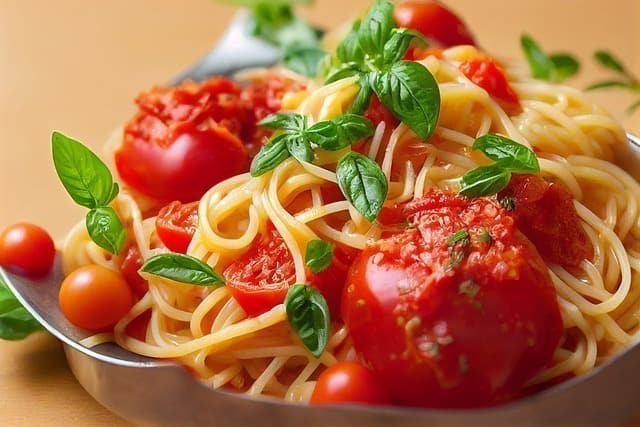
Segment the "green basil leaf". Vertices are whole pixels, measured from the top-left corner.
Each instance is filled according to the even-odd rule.
[[[521,173],[538,173],[540,169],[539,163],[536,154],[531,150],[523,145],[503,136],[495,134],[487,134],[476,139],[472,147],[475,150],[480,150],[489,158],[497,162],[499,166],[512,172]]]
[[[285,306],[288,320],[293,330],[315,357],[320,357],[324,351],[328,342],[331,324],[329,309],[326,301],[319,291],[306,285],[300,284],[296,284],[289,289],[285,299]]]
[[[373,57],[380,56],[384,51],[385,44],[391,36],[391,32],[396,26],[393,15],[394,6],[390,1],[384,0],[376,0],[369,10],[359,27],[357,35],[359,44],[365,53]]]
[[[97,245],[111,253],[116,255],[119,253],[126,238],[126,232],[116,212],[110,207],[100,207],[91,210],[87,213],[86,220],[86,227],[91,238]]]
[[[352,63],[347,63],[331,69],[325,81],[325,85],[350,77],[360,74],[359,66],[355,63],[351,62]]]
[[[297,113],[276,113],[268,116],[258,123],[259,126],[266,127],[277,130],[281,130],[300,131],[306,128],[306,117]]]
[[[633,114],[636,110],[640,108],[640,100],[638,100],[630,105],[626,110],[627,114]]]
[[[615,80],[609,80],[603,81],[590,86],[585,90],[594,90],[612,88],[622,88],[629,89],[633,87],[633,84],[625,81]]]
[[[551,60],[554,66],[554,81],[560,82],[569,78],[577,74],[580,68],[579,62],[572,56],[568,54],[555,54],[550,56],[550,60]]]
[[[117,195],[118,189],[107,166],[90,150],[79,142],[58,132],[52,132],[52,146],[53,158],[56,171],[64,187],[75,202],[80,205],[89,208],[94,208],[108,205]]]
[[[416,38],[426,45],[424,35],[417,31],[404,28],[399,29],[395,29],[392,31],[391,38],[385,43],[384,50],[384,62],[386,65],[390,65],[402,59],[407,51],[412,41]]]
[[[476,197],[493,195],[504,189],[509,184],[511,177],[511,172],[496,165],[484,166],[472,170],[468,172],[462,177],[460,194],[470,197]]]
[[[386,199],[388,188],[387,180],[379,165],[374,161],[367,157],[358,153],[351,152],[346,155],[338,162],[336,172],[338,183],[342,192],[352,205],[369,221],[374,221],[378,215]]]
[[[360,77],[357,83],[360,87],[360,88],[354,100],[349,108],[350,113],[358,115],[362,115],[366,111],[370,104],[372,95],[373,95],[373,90],[369,82],[369,75],[363,73]]]
[[[351,62],[361,64],[364,60],[365,54],[360,45],[358,38],[358,31],[361,26],[361,20],[356,20],[353,25],[352,29],[338,46],[337,49],[336,54],[339,60],[343,63],[349,63]]]
[[[423,140],[428,139],[433,133],[436,128],[440,109],[440,95],[438,83],[428,70],[420,63],[409,61],[401,61],[394,63],[388,71],[377,73],[372,73],[370,79],[371,85],[381,101],[394,115],[408,126]]]
[[[207,264],[196,258],[186,255],[174,253],[163,254],[152,257],[145,262],[140,271],[182,283],[203,286],[223,286],[225,283],[223,278],[219,275]]]
[[[8,288],[4,284],[0,277],[0,314],[9,312],[17,308],[22,307],[18,301]]]
[[[252,161],[250,168],[251,176],[256,177],[260,176],[269,171],[275,168],[285,160],[291,156],[287,148],[286,141],[288,134],[282,134],[277,136],[261,148],[261,149]]]
[[[279,47],[283,48],[294,45],[317,45],[319,38],[319,33],[305,21],[296,17],[291,7],[290,2],[278,1],[266,1],[256,1],[251,4],[252,13],[250,17],[249,28],[251,34],[261,38]]]
[[[329,242],[322,240],[312,240],[306,245],[305,262],[306,266],[314,273],[319,273],[327,269],[331,263],[333,258],[333,245]]]
[[[301,162],[305,162],[309,163],[313,161],[314,157],[314,153],[309,143],[303,135],[299,134],[288,134],[285,140],[287,149],[292,156]]]
[[[528,62],[534,78],[542,79],[548,81],[552,79],[554,70],[554,64],[550,58],[545,54],[537,43],[530,37],[526,35],[521,35],[521,46]]]
[[[600,50],[595,53],[594,56],[597,62],[603,66],[619,73],[626,74],[626,71],[624,67],[621,62],[610,53],[606,51]]]
[[[314,77],[318,75],[319,67],[322,61],[327,54],[324,50],[317,47],[304,47],[306,46],[298,47],[289,46],[285,51],[284,56],[284,65],[288,68],[302,75],[309,77]]]
[[[307,130],[305,134],[309,140],[317,145],[321,148],[330,151],[337,151],[345,148],[356,142],[373,134],[375,129],[369,120],[361,116],[347,113],[336,117],[329,121],[318,122]]]
[[[18,307],[10,311],[0,313],[0,339],[7,340],[20,340],[25,338],[33,332],[41,331],[43,328],[39,323],[27,310],[22,307]]]

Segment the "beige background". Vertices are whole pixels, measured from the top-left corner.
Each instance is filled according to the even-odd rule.
[[[81,212],[64,193],[55,176],[50,157],[50,132],[56,129],[74,136],[98,150],[112,129],[128,117],[132,110],[132,100],[139,91],[167,80],[207,51],[221,33],[234,10],[207,0],[121,0],[98,1],[76,0],[0,0],[0,228],[19,220],[28,220],[45,226],[58,238],[81,217]],[[522,32],[529,32],[547,49],[572,51],[583,61],[583,74],[572,83],[582,88],[597,77],[611,76],[595,67],[590,54],[597,48],[609,48],[621,56],[630,68],[640,73],[640,0],[449,0],[448,4],[462,14],[485,48],[502,56],[520,57],[518,38]],[[66,367],[61,349],[51,338],[42,334],[24,342],[0,344],[0,426],[128,426],[100,407],[78,385]],[[327,27],[348,18],[368,4],[368,0],[317,0],[317,6],[304,12],[318,25]],[[601,102],[631,130],[640,134],[640,111],[633,117],[624,115],[624,109],[633,99],[630,95],[617,91],[592,95]]]

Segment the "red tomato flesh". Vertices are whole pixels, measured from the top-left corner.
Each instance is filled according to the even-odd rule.
[[[460,68],[464,75],[477,85],[486,90],[488,94],[498,102],[507,113],[514,115],[518,114],[521,110],[519,99],[516,93],[510,85],[503,70],[495,61],[490,58],[483,57],[465,62],[461,64]]]
[[[19,223],[6,228],[0,235],[0,265],[13,273],[32,277],[41,276],[49,272],[52,268],[56,252],[53,240],[47,232],[42,227],[27,223]]]
[[[175,201],[161,209],[156,219],[156,229],[158,236],[165,246],[173,252],[182,253],[186,253],[189,245],[197,229],[198,223],[198,202],[185,204]]]
[[[134,295],[140,300],[148,291],[149,287],[148,282],[138,273],[143,264],[143,261],[139,250],[136,245],[131,245],[127,251],[125,256],[122,261],[120,268],[122,275],[129,285]]]
[[[356,350],[370,366],[400,405],[440,408],[466,408],[496,405],[513,399],[528,380],[549,364],[563,332],[563,326],[555,291],[545,264],[533,245],[516,227],[512,214],[500,206],[495,197],[473,199],[441,192],[432,192],[423,199],[404,207],[405,218],[411,225],[402,231],[368,246],[356,260],[350,271],[343,300],[343,316]],[[462,230],[467,230],[468,237],[450,245],[451,236]]]
[[[344,361],[336,364],[326,369],[319,377],[311,397],[310,403],[315,405],[338,404],[355,403],[373,405],[383,405],[392,403],[390,398],[374,373],[360,363]]]

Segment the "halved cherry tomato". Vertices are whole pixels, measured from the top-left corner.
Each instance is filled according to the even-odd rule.
[[[496,197],[472,199],[442,192],[432,192],[419,202],[407,206],[404,212],[410,226],[365,248],[351,268],[343,301],[343,316],[355,348],[400,405],[445,408],[466,408],[496,405],[515,398],[524,384],[550,363],[563,332],[563,325],[555,291],[545,264],[533,245],[516,227],[512,213],[501,207]]]
[[[499,196],[500,198],[509,197],[514,197],[514,213],[517,226],[534,244],[542,256],[550,262],[573,267],[578,267],[583,260],[593,258],[594,248],[581,222],[573,203],[573,196],[563,185],[555,183],[549,183],[537,175],[514,175],[509,185]]]
[[[119,174],[128,185],[144,195],[161,200],[179,200],[185,202],[197,200],[212,186],[224,179],[248,171],[249,160],[246,149],[239,138],[247,113],[240,102],[240,88],[228,79],[214,78],[201,84],[186,82],[181,87],[166,89],[155,88],[136,99],[139,109],[135,117],[125,126],[122,146],[115,152],[115,161]]]
[[[383,405],[392,403],[390,398],[385,390],[373,372],[359,363],[344,361],[336,364],[326,369],[319,377],[311,397],[310,403],[315,405],[332,404],[358,403],[372,405]]]
[[[158,236],[165,246],[173,252],[186,253],[189,245],[196,231],[198,224],[198,202],[185,204],[175,201],[161,209],[156,219],[156,229]]]
[[[365,112],[364,112],[363,116],[371,121],[376,128],[381,122],[385,122],[387,127],[392,129],[398,126],[400,122],[380,101],[378,97],[374,94],[371,98],[369,106]]]
[[[401,0],[396,4],[394,14],[395,20],[399,27],[403,27],[416,30],[433,41],[444,47],[448,47],[458,45],[475,45],[475,41],[469,30],[461,19],[439,2],[430,0]]]
[[[150,321],[151,315],[151,309],[143,313],[137,317],[128,324],[126,328],[126,333],[130,336],[141,341],[145,341],[148,327]]]
[[[69,321],[76,326],[94,332],[98,332],[111,329],[118,321],[128,313],[133,304],[133,295],[130,287],[122,275],[99,265],[88,265],[77,269],[64,279],[59,292],[59,303],[62,312]]]
[[[275,306],[284,302],[288,290],[295,280],[294,262],[291,254],[280,234],[273,226],[269,225],[266,234],[256,239],[251,248],[241,257],[226,268],[223,274],[227,282],[227,286],[231,288],[233,296],[248,315],[254,317],[266,312]]]
[[[40,276],[49,272],[52,268],[56,252],[54,242],[48,233],[42,227],[27,223],[19,223],[6,228],[0,235],[0,265],[13,273],[29,276]]]
[[[134,295],[139,299],[143,297],[148,291],[149,287],[148,282],[138,273],[143,264],[143,261],[139,250],[136,245],[131,245],[127,251],[120,267],[123,276],[131,288]]]
[[[486,57],[483,57],[465,62],[460,66],[461,71],[474,83],[487,91],[490,96],[500,103],[503,108],[511,115],[518,114],[521,110],[519,99],[516,93],[510,85],[502,69],[493,59]]]

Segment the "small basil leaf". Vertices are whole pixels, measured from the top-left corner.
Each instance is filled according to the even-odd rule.
[[[621,88],[626,88],[628,89],[633,87],[633,84],[625,81],[613,80],[609,80],[607,81],[603,81],[592,85],[587,88],[587,90],[594,90],[612,88],[616,87]]]
[[[385,176],[379,165],[368,157],[357,153],[351,152],[346,155],[338,162],[336,172],[338,183],[342,192],[352,205],[369,221],[374,221],[378,215],[386,199],[388,188],[388,184]]]
[[[602,51],[598,51],[593,55],[598,63],[607,68],[623,74],[627,73],[625,69],[621,62],[610,53],[606,51],[600,50]]]
[[[289,289],[285,299],[285,306],[288,320],[293,330],[315,357],[320,357],[324,351],[328,342],[330,329],[330,318],[329,309],[326,301],[319,291],[306,285],[300,284],[296,284]]]
[[[350,113],[358,115],[362,115],[366,111],[370,104],[372,95],[373,95],[373,90],[369,82],[368,75],[364,74],[366,75],[361,75],[357,83],[360,87],[360,88],[356,96],[349,109]]]
[[[308,77],[315,77],[318,73],[320,64],[327,54],[325,51],[317,47],[298,47],[290,46],[285,50],[284,57],[284,65],[288,68],[298,73]]]
[[[266,127],[277,130],[285,130],[298,131],[303,130],[306,126],[306,117],[297,113],[276,113],[268,116],[258,123],[259,126]]]
[[[496,165],[484,166],[472,170],[468,172],[462,177],[460,194],[470,197],[488,196],[497,193],[505,188],[508,184],[511,178],[511,172]]]
[[[392,3],[386,0],[376,0],[369,10],[359,27],[357,35],[359,44],[366,54],[374,57],[381,55],[384,50],[385,44],[391,35],[391,31],[396,27],[393,15],[394,7]]]
[[[536,154],[531,150],[523,145],[503,136],[495,134],[487,134],[476,139],[472,147],[475,150],[481,150],[486,156],[495,161],[503,168],[515,173],[538,173],[540,169],[539,163]]]
[[[385,44],[384,49],[384,63],[390,65],[402,59],[407,51],[411,43],[415,39],[421,40],[423,44],[426,44],[424,36],[417,31],[404,28],[399,29],[393,29],[391,37]]]
[[[358,38],[358,31],[361,25],[361,20],[356,20],[353,25],[352,29],[339,45],[338,45],[336,53],[338,59],[343,63],[361,63],[364,59],[365,54],[360,45]]]
[[[282,48],[292,45],[313,45],[317,44],[320,34],[305,21],[296,17],[289,3],[295,2],[275,1],[253,1],[249,6],[252,10],[249,23],[249,29],[251,34],[273,44]]]
[[[275,168],[285,160],[291,156],[287,148],[286,141],[288,134],[282,134],[277,136],[266,144],[261,149],[252,161],[250,169],[251,176],[256,177],[260,176],[269,171]]]
[[[554,80],[558,82],[565,80],[577,74],[580,68],[580,64],[573,56],[566,54],[555,54],[550,56],[550,60],[551,60],[554,66]]]
[[[303,135],[299,134],[291,134],[286,136],[286,145],[287,149],[291,155],[299,161],[308,163],[313,161],[314,157],[314,153],[309,143]]]
[[[319,273],[328,268],[332,261],[333,255],[333,245],[329,242],[321,240],[312,240],[307,244],[305,256],[305,265],[314,273]]]
[[[10,311],[0,313],[0,339],[7,340],[20,340],[25,338],[32,333],[42,330],[43,328],[27,310],[22,307],[18,307]]]
[[[52,146],[53,158],[56,171],[64,187],[75,202],[80,205],[89,208],[94,208],[108,205],[117,194],[117,188],[114,184],[111,173],[106,165],[90,150],[79,142],[58,132],[52,132]]]
[[[140,271],[182,283],[203,286],[223,286],[225,283],[223,278],[219,275],[207,264],[196,258],[186,255],[174,253],[163,254],[152,257],[145,262]]]
[[[554,65],[551,59],[546,55],[535,41],[530,37],[526,35],[521,35],[521,45],[532,72],[533,77],[549,81],[553,78]]]
[[[308,129],[305,134],[309,140],[317,145],[321,148],[330,151],[337,151],[347,147],[353,143],[372,135],[374,132],[373,124],[367,119],[361,116],[347,113],[336,117],[329,121],[325,121],[317,123]]]
[[[98,246],[113,254],[118,254],[126,238],[126,232],[115,211],[110,207],[101,207],[90,210],[87,214],[86,219],[86,227],[91,238]]]
[[[350,77],[360,74],[359,67],[356,63],[349,63],[343,64],[338,67],[335,67],[330,70],[328,75],[325,81],[325,85]]]
[[[408,61],[402,61],[394,63],[388,71],[371,74],[371,85],[381,101],[394,115],[408,126],[423,140],[429,139],[436,127],[440,109],[440,95],[438,83],[429,71],[420,63]]]

